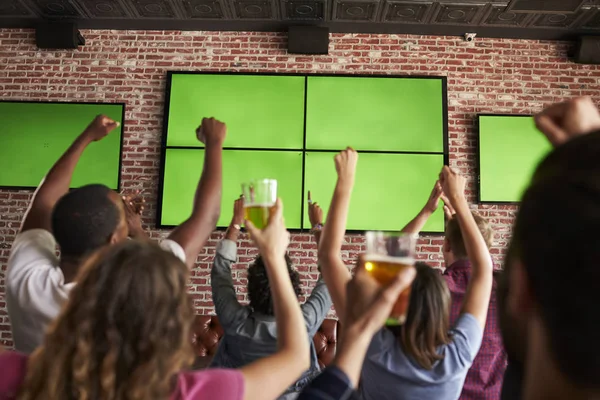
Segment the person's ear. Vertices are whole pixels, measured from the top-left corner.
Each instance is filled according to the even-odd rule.
[[[116,244],[120,242],[120,236],[118,230],[115,230],[111,235],[109,239],[109,245],[113,245]]]
[[[523,263],[518,259],[514,259],[510,268],[508,271],[508,283],[507,312],[514,317],[527,318],[533,307],[533,296],[527,275]]]

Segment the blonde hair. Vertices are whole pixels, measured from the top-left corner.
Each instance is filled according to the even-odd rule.
[[[467,253],[462,234],[457,218],[452,218],[447,223],[445,232],[445,236],[455,257],[460,258],[467,258]],[[494,233],[491,225],[485,218],[474,212],[472,212],[473,217],[484,239],[488,249],[492,247]]]

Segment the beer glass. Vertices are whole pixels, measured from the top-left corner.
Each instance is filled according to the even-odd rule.
[[[409,268],[414,268],[416,243],[417,235],[413,234],[370,231],[366,233],[366,253],[364,257],[364,267],[368,273],[382,285],[386,285],[390,283],[400,271]],[[387,326],[402,325],[406,320],[411,290],[409,285],[399,296],[386,323]]]
[[[267,226],[271,210],[275,205],[277,198],[277,181],[272,179],[258,179],[242,184],[242,190],[244,197],[244,201],[245,219],[251,221],[257,229],[262,229]]]

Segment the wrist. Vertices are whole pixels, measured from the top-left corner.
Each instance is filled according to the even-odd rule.
[[[433,210],[426,205],[421,211],[421,215],[425,215],[428,216],[432,215],[435,211],[436,210]]]
[[[223,141],[219,140],[209,141],[208,139],[205,144],[206,149],[222,149],[223,145]]]
[[[314,232],[319,231],[321,231],[323,228],[323,223],[317,223],[315,224],[311,224],[312,228],[311,230]]]

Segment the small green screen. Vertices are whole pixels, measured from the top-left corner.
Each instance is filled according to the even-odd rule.
[[[173,74],[171,79],[171,92],[169,104],[167,146],[202,147],[193,134],[203,117],[214,117],[227,123],[228,132],[224,146],[243,148],[283,148],[287,149],[302,148],[303,144],[305,78],[301,76],[288,76]]]
[[[443,155],[383,154],[370,153],[361,153],[359,157],[355,183],[348,217],[347,230],[400,230],[421,210],[427,200],[443,166]],[[318,202],[326,214],[334,189],[337,177],[334,164],[335,153],[323,152],[306,152],[305,191],[311,191],[312,200]],[[429,220],[423,230],[429,232],[444,232],[444,215],[440,208]],[[305,211],[304,228],[310,228],[307,211]]]
[[[536,129],[533,117],[515,116],[479,116],[480,178],[480,202],[519,202],[525,189],[529,184],[532,175],[537,165],[551,150],[551,146],[547,139]]]
[[[284,203],[284,215],[287,229],[299,229],[301,224],[302,174],[302,153],[294,151],[255,151],[223,150],[223,184],[221,216],[218,222],[218,227],[227,227],[231,220],[233,212],[233,203],[240,196],[242,183],[255,179],[264,178],[276,179],[278,183],[278,195]],[[190,216],[193,205],[194,196],[202,171],[204,159],[204,149],[166,149],[163,187],[161,224],[169,226],[178,225]]]
[[[444,122],[443,106],[444,102],[443,79],[343,77],[323,77],[309,76],[307,88],[306,144],[307,149],[337,150],[350,146],[358,150],[433,152],[443,152]]]
[[[103,114],[123,124],[123,104],[32,103],[20,102],[0,102],[0,186],[9,187],[37,187],[48,171],[79,135],[98,114]],[[99,183],[118,190],[122,125],[100,141],[90,144],[83,154],[75,170],[71,184],[73,188],[92,183]]]

